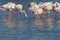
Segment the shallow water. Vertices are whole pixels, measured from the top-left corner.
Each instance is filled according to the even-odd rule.
[[[7,2],[10,2],[10,1],[16,3],[16,4],[22,4],[23,5],[23,9],[26,10],[27,14],[28,14],[28,18],[25,18],[25,16],[23,14],[20,14],[19,19],[18,18],[17,15],[19,13],[17,10],[13,10],[15,13],[12,17],[13,18],[11,22],[7,20],[6,20],[5,16],[2,15],[2,14],[4,12],[4,13],[7,13],[7,15],[6,16],[8,17],[7,15],[8,15],[9,12],[6,11],[0,11],[0,40],[60,40],[60,20],[55,20],[55,18],[54,18],[54,14],[51,13],[51,19],[41,20],[40,19],[36,19],[35,20],[33,19],[34,18],[33,15],[28,11],[28,8],[27,8],[30,2],[36,2],[39,3],[39,2],[47,2],[48,1],[56,2],[57,1],[60,2],[59,0],[4,0],[2,1],[2,0],[0,0],[0,6],[7,3]],[[16,14],[17,13],[17,14]]]
[[[21,21],[23,20],[15,21],[12,20],[12,22],[5,20],[1,19],[3,20],[0,20],[0,40],[60,40],[60,20],[56,20],[50,19],[42,20],[38,19],[32,20],[27,20]]]

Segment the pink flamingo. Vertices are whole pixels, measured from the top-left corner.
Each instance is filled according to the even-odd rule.
[[[56,2],[53,4],[53,10],[55,11],[53,11],[55,15],[57,18],[57,20],[59,16],[58,13],[60,13],[60,3]]]
[[[53,3],[51,2],[46,2],[42,4],[45,5],[46,12],[49,14],[47,15],[49,19],[50,17],[50,12],[52,9]]]
[[[8,3],[1,6],[2,9],[0,10],[7,10],[11,12],[14,8],[15,7],[15,3],[9,2]],[[11,13],[9,13],[9,17],[8,20],[11,21]],[[6,15],[6,14],[5,13],[5,15]]]
[[[1,10],[6,10],[10,11],[8,20],[11,21],[12,19],[11,20],[12,16],[11,12],[12,10],[17,8],[21,13],[25,13],[26,18],[27,16],[27,15],[25,11],[22,11],[22,5],[20,4],[16,5],[15,3],[9,2],[8,3],[1,6],[0,9]]]
[[[35,18],[38,18],[38,15],[43,13],[43,10],[40,8],[39,7],[35,2],[31,2],[29,7],[27,8],[31,11],[35,13],[34,14]]]

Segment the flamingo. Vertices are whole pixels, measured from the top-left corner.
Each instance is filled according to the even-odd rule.
[[[45,5],[46,12],[49,14],[47,15],[49,19],[50,17],[50,12],[52,9],[53,3],[51,2],[46,2],[42,4]]]
[[[2,9],[3,7],[2,11],[3,9],[6,10],[10,11],[8,20],[11,21],[11,12],[14,8],[15,7],[15,3],[9,2],[8,3],[1,6]]]
[[[35,2],[31,2],[28,7],[28,10],[32,12],[36,11],[35,10],[35,7],[36,3]]]
[[[17,4],[17,5],[11,2],[8,3],[8,4],[10,8],[12,8],[11,12],[12,10],[17,8],[20,12],[25,14],[26,18],[27,16],[27,15],[25,11],[22,11],[22,7],[24,7],[20,4]],[[10,16],[11,16],[11,15],[10,14]]]
[[[28,10],[33,12],[35,17],[38,18],[38,15],[43,13],[43,10],[40,8],[39,7],[37,4],[38,3],[32,2],[31,2],[28,8]]]
[[[45,16],[46,12],[46,6],[42,4],[44,3],[39,3],[38,5],[39,7],[42,11],[41,10],[42,14],[41,12],[43,19],[47,16]]]
[[[12,10],[17,8],[21,13],[25,13],[26,18],[27,16],[27,15],[25,11],[22,11],[22,5],[21,4],[17,4],[16,6],[16,4],[12,2],[8,2],[8,3],[1,6],[0,9],[1,10],[8,10],[10,12],[9,15],[9,21],[11,21],[11,16],[12,16],[11,12]]]
[[[57,19],[59,15],[57,14],[60,13],[60,3],[59,2],[55,2],[53,5],[53,10],[55,11],[53,11],[55,15],[56,17],[57,15]]]
[[[43,14],[45,12],[41,9],[43,8],[38,8],[34,13],[34,15],[38,18],[39,13],[40,14]]]

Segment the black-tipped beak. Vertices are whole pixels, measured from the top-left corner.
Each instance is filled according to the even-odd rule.
[[[30,5],[27,6],[30,7]]]

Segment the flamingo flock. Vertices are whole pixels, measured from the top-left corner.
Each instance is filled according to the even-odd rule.
[[[58,13],[60,13],[60,3],[58,2],[52,3],[54,2],[45,2],[43,3],[41,2],[37,4],[36,2],[31,2],[28,6],[28,10],[32,12],[33,12],[33,13],[35,17],[36,18],[40,17],[38,16],[42,14],[42,18],[46,18],[46,17],[50,18],[50,14],[52,10],[57,18],[60,16]],[[11,20],[12,16],[13,13],[11,12],[15,9],[18,9],[18,11],[24,14],[27,19],[28,15],[27,15],[26,11],[22,10],[23,9],[23,5],[21,4],[16,4],[12,2],[8,2],[8,3],[1,6],[0,5],[0,10],[6,11],[4,10],[9,11],[8,15],[9,14],[8,20],[12,21]],[[4,12],[3,15],[6,15]],[[47,14],[49,15],[46,15]]]
[[[38,18],[38,15],[41,14],[42,14],[43,19],[44,18],[47,16],[49,18],[50,18],[50,14],[52,10],[57,18],[59,15],[58,13],[60,13],[60,3],[58,2],[52,3],[54,2],[46,2],[42,3],[41,1],[38,5],[36,2],[31,2],[28,7],[28,10],[34,13],[34,16]],[[46,15],[47,14],[49,15]]]

